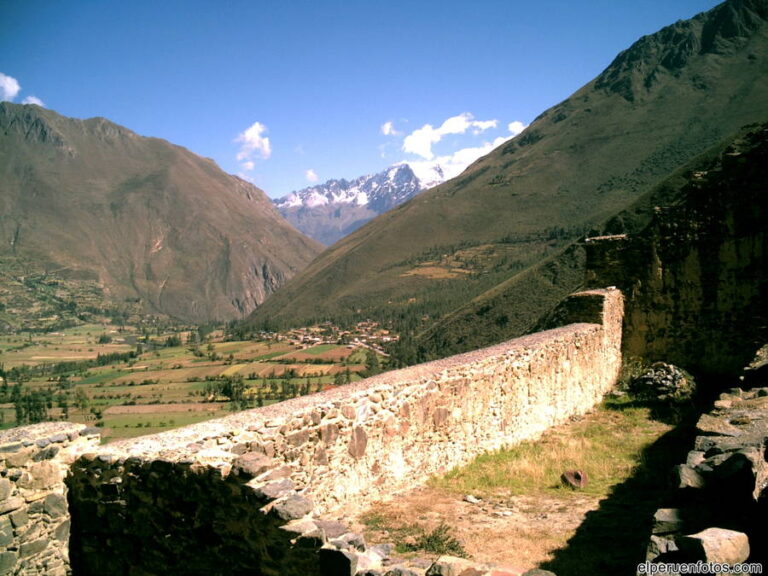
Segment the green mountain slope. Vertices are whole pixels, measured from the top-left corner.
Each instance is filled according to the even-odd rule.
[[[506,314],[494,336],[507,337],[524,332],[539,315],[580,282],[583,266],[577,253],[567,247],[588,230],[616,214],[684,163],[737,129],[768,114],[768,0],[732,0],[690,20],[677,23],[640,40],[617,57],[604,72],[565,101],[541,114],[524,133],[473,164],[460,176],[383,215],[332,247],[254,313],[250,322],[299,323],[326,317],[395,319],[401,329],[417,331],[452,313],[486,291],[522,304],[523,314]],[[462,349],[462,334],[442,334]],[[441,355],[446,342],[433,346]]]
[[[247,314],[320,252],[320,245],[295,231],[279,215],[265,194],[250,184],[222,172],[215,163],[162,140],[142,137],[104,119],[75,120],[39,107],[2,102],[0,108],[0,259],[8,263],[15,257],[61,277],[95,282],[112,302],[141,299],[147,312],[157,312],[192,321],[238,318]]]

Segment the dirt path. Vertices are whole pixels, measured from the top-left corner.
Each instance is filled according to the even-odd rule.
[[[409,536],[403,531],[402,526],[418,526],[429,532],[444,522],[472,559],[481,562],[491,562],[531,569],[550,559],[553,551],[562,548],[582,523],[587,513],[599,507],[600,497],[564,493],[563,497],[537,496],[509,496],[471,502],[459,495],[428,487],[423,487],[395,497],[391,501],[378,503],[352,519],[354,527],[365,533],[367,541],[374,543],[408,541]]]

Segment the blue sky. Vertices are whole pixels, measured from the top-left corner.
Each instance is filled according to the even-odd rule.
[[[378,171],[400,161],[449,164],[456,171],[469,159],[511,136],[547,108],[564,99],[603,70],[616,54],[641,36],[717,5],[714,0],[596,0],[587,2],[552,0],[399,1],[335,1],[67,0],[0,0],[0,98],[21,102],[32,97],[61,114],[81,118],[104,116],[141,134],[164,138],[214,160],[227,172],[243,175],[274,197],[328,178],[351,178]]]

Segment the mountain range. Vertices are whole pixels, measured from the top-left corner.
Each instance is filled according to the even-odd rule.
[[[294,192],[274,201],[281,214],[301,232],[326,245],[331,245],[377,216],[403,203],[424,190],[442,183],[445,179],[441,168],[437,164],[419,178],[408,163],[400,163],[376,174],[363,176],[350,181],[343,179],[335,179]]]
[[[459,176],[421,194],[366,224],[328,249],[255,312],[249,321],[252,325],[304,324],[316,320],[373,318],[390,322],[408,336],[421,358],[448,354],[524,333],[557,300],[583,283],[585,254],[576,241],[587,233],[618,232],[641,224],[615,216],[687,162],[747,124],[768,118],[768,0],[728,0],[711,10],[642,38],[618,55],[604,71],[564,101],[543,112],[524,132],[480,159]]]
[[[0,107],[0,254],[3,264],[0,291],[18,279],[4,273],[20,263],[32,263],[35,272],[67,281],[79,280],[99,286],[108,302],[140,301],[142,310],[196,322],[233,319],[247,315],[320,252],[321,246],[293,229],[280,215],[264,193],[246,181],[222,172],[214,162],[161,139],[143,137],[103,118],[83,120],[68,118],[41,107],[1,102]]]

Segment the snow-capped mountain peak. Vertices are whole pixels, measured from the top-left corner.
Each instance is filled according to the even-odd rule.
[[[438,165],[424,166],[399,163],[379,173],[360,177],[350,181],[333,179],[324,183],[293,192],[274,201],[277,208],[293,225],[306,234],[326,244],[334,242],[374,217],[403,203],[422,191],[445,181],[442,170]]]

